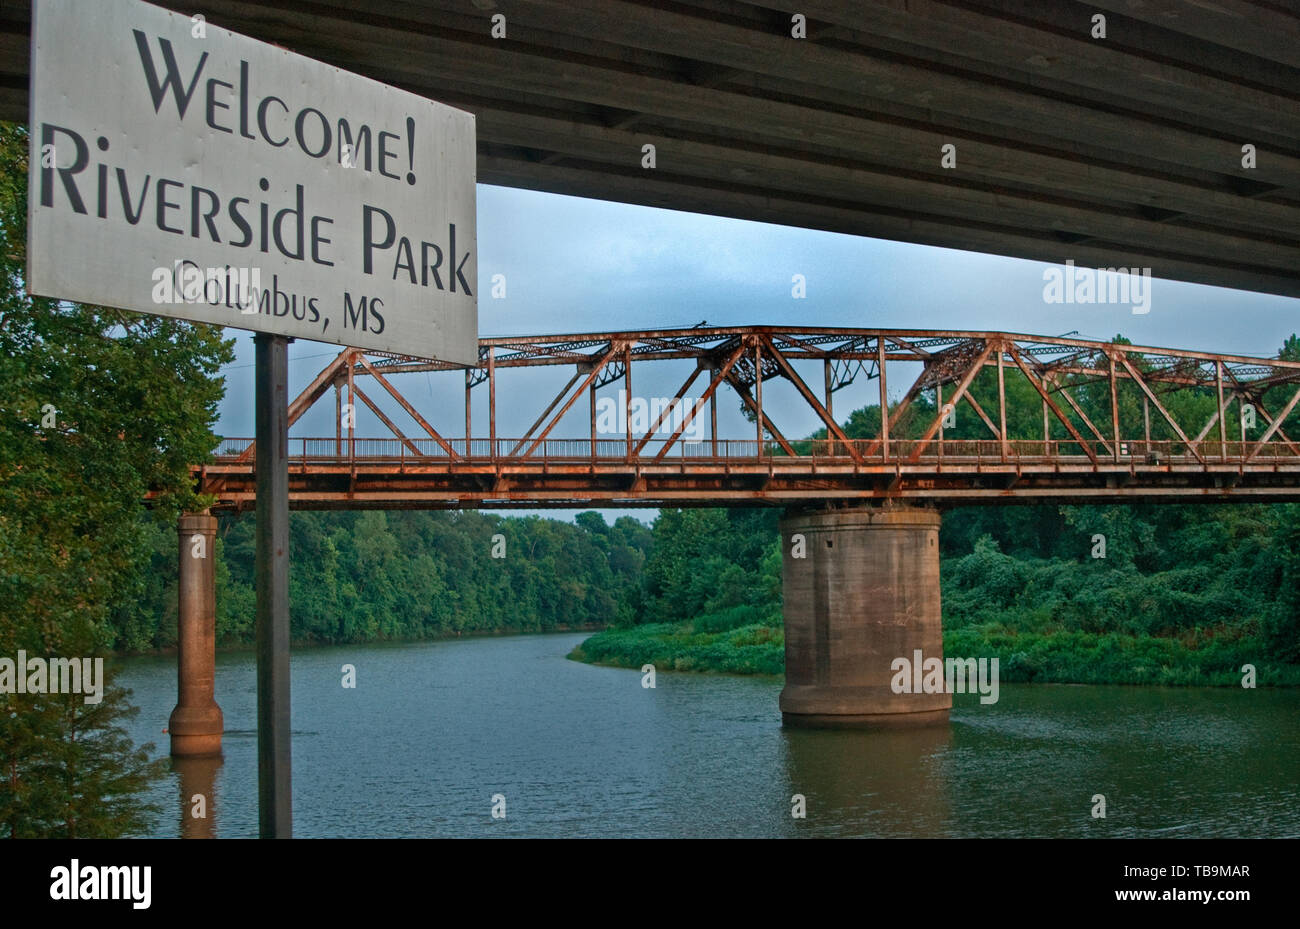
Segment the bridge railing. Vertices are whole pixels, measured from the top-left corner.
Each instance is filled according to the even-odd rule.
[[[1300,447],[1290,442],[1188,442],[1161,440],[1120,440],[1117,451],[1099,440],[1081,443],[1072,439],[1027,440],[969,439],[935,439],[925,443],[915,439],[891,439],[887,447],[879,440],[814,439],[790,441],[788,450],[781,442],[728,439],[679,440],[665,448],[667,440],[659,437],[643,444],[635,437],[630,446],[626,438],[520,440],[497,438],[494,449],[491,439],[377,438],[310,438],[289,438],[288,457],[298,463],[381,462],[558,462],[624,461],[653,462],[763,461],[775,464],[793,460],[842,464],[865,463],[906,463],[915,457],[918,463],[960,465],[1078,463],[1114,463],[1156,466],[1167,463],[1238,463],[1243,462],[1300,464]],[[253,462],[252,438],[223,438],[214,452],[219,463]]]

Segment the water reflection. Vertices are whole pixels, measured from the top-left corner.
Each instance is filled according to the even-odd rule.
[[[218,800],[216,785],[218,773],[223,765],[223,759],[219,756],[203,758],[171,758],[172,769],[178,777],[179,821],[179,833],[182,838],[206,839],[217,837],[217,822]]]
[[[942,836],[952,813],[948,772],[939,762],[952,743],[951,728],[945,724],[914,729],[840,730],[782,729],[783,761],[791,794],[802,793],[807,799],[807,817],[821,835],[886,836],[904,835],[921,837]]]

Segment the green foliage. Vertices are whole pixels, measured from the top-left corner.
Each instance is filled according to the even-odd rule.
[[[24,287],[28,139],[24,128],[0,122],[0,466],[0,656],[92,656],[121,641],[142,641],[158,620],[114,626],[115,610],[167,582],[146,570],[160,539],[147,520],[142,500],[151,493],[153,515],[169,526],[180,511],[201,507],[190,476],[191,465],[205,461],[217,440],[211,429],[224,386],[218,369],[233,357],[230,343],[211,327],[28,296]],[[111,836],[138,829],[149,811],[137,795],[159,769],[145,761],[148,747],[134,748],[119,723],[131,712],[123,689],[109,687],[99,705],[83,705],[80,695],[4,695],[0,706],[0,835]]]
[[[999,680],[1008,683],[1104,683],[1240,687],[1242,665],[1256,664],[1258,686],[1300,686],[1300,667],[1262,656],[1257,642],[1212,639],[1189,643],[1179,639],[1109,633],[1016,631],[994,626],[945,630],[945,654],[999,658]],[[710,671],[746,674],[782,674],[784,670],[784,641],[781,629],[762,625],[745,626],[728,633],[703,633],[675,624],[652,624],[629,629],[612,629],[590,637],[570,653],[570,659],[639,670],[645,663],[653,664],[657,671]]]
[[[11,838],[109,838],[147,832],[159,807],[140,798],[139,793],[164,773],[166,759],[148,760],[154,745],[134,746],[122,724],[139,712],[128,701],[130,691],[108,684],[99,704],[84,704],[82,694],[25,695],[10,709],[0,703],[0,710],[17,713],[3,729],[3,769],[0,773],[0,836]]]
[[[1239,684],[1242,664],[1256,665],[1261,685],[1300,683],[1300,506],[1254,505],[1208,506],[1034,506],[951,511],[941,531],[941,576],[946,648],[951,654],[999,656],[1005,680],[1089,683]],[[778,673],[768,655],[771,639],[761,640],[754,656],[744,658],[745,643],[726,634],[766,629],[771,637],[780,633],[780,553],[773,535],[764,541],[757,525],[735,510],[664,511],[654,527],[654,550],[646,574],[648,627],[603,633],[585,642],[574,658],[632,667],[648,662],[666,670],[749,670],[742,673]],[[1108,536],[1106,558],[1092,558],[1094,533]],[[750,520],[772,520],[771,511],[753,511]]]
[[[1278,596],[1272,608],[1264,615],[1261,625],[1264,640],[1271,654],[1283,661],[1300,664],[1300,506],[1293,505],[1285,508],[1288,515],[1278,549],[1277,564]]]
[[[290,615],[292,636],[297,643],[340,643],[427,638],[506,630],[535,632],[633,622],[651,530],[637,520],[623,516],[611,527],[597,512],[581,513],[574,524],[536,517],[506,518],[479,512],[294,512],[290,516]],[[217,549],[217,642],[224,647],[250,644],[254,638],[254,516],[246,515],[221,518]],[[174,531],[153,535],[153,577],[140,598],[120,607],[114,616],[115,646],[126,651],[164,648],[174,644],[176,601],[176,537]],[[497,533],[505,537],[504,558],[491,557]]]
[[[714,671],[742,674],[782,674],[784,667],[784,637],[781,629],[762,625],[750,625],[724,632],[697,632],[670,622],[606,631],[589,638],[570,654],[571,658],[588,662],[640,669],[645,663],[653,664],[657,671]]]
[[[711,622],[719,628],[725,628],[727,612],[739,607],[751,607],[750,616],[761,616],[765,621],[780,622],[780,551],[776,528],[780,513],[773,509],[738,510],[693,509],[689,510],[662,510],[653,528],[654,546],[645,566],[644,598],[638,622],[695,621],[718,614]]]
[[[1255,642],[1212,639],[1192,644],[1179,639],[1117,633],[1055,632],[1048,634],[991,628],[968,627],[944,632],[944,650],[951,655],[999,657],[999,679],[1005,683],[1154,684],[1168,686],[1241,686],[1243,664],[1256,665],[1258,686],[1300,686],[1300,667],[1265,656]]]

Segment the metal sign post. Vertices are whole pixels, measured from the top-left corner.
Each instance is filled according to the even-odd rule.
[[[289,551],[287,437],[288,430],[287,337],[260,332],[254,336],[255,345],[256,593],[256,619],[258,734],[259,833],[262,838],[292,838],[290,670],[289,665]]]

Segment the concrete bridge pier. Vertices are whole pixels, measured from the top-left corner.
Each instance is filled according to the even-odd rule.
[[[941,518],[938,511],[916,507],[857,507],[817,512],[789,511],[781,521],[786,670],[786,684],[779,699],[785,725],[830,728],[946,724],[952,699],[949,693],[895,693],[891,687],[894,659],[905,658],[911,666],[919,649],[924,658],[942,658],[938,539]]]
[[[171,714],[168,727],[172,755],[178,757],[220,756],[222,750],[223,714],[215,699],[215,555],[216,517],[204,513],[182,515],[179,521],[178,702]]]

